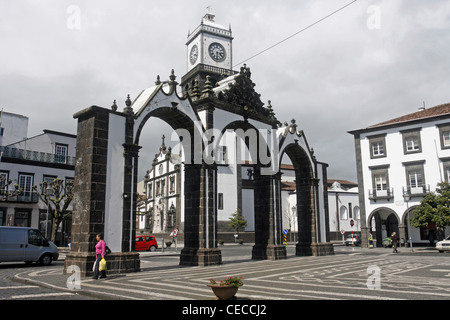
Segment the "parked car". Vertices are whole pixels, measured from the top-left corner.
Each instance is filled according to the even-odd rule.
[[[33,262],[38,262],[46,266],[57,260],[59,255],[57,247],[55,244],[47,240],[38,229],[26,227],[14,227],[0,226],[0,262],[16,262],[23,261],[29,264]]]
[[[447,238],[443,240],[436,243],[436,249],[441,253],[443,253],[445,251],[450,251],[450,236],[447,237]]]
[[[351,234],[347,236],[347,238],[345,242],[346,246],[348,246],[354,244],[355,246],[361,243],[360,237],[357,235],[355,234],[351,235]]]
[[[136,236],[135,250],[138,251],[146,250],[147,251],[155,251],[158,247],[158,245],[155,237],[154,236],[146,235],[139,235],[141,236]]]

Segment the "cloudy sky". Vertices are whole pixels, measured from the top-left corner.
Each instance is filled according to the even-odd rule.
[[[353,0],[285,0],[281,1],[255,0],[195,0],[191,1],[117,0],[22,0],[12,1],[0,0],[0,109],[29,116],[29,136],[40,134],[44,128],[76,134],[76,123],[72,114],[91,105],[110,107],[115,98],[121,110],[128,93],[133,99],[144,89],[153,85],[158,75],[167,80],[173,68],[179,81],[187,69],[185,44],[188,33],[198,26],[209,5],[216,16],[216,22],[233,29],[233,62],[237,64],[306,27]],[[252,78],[263,101],[271,100],[278,119],[283,122],[294,118],[305,134],[319,161],[329,163],[329,177],[356,181],[355,157],[353,137],[346,132],[416,111],[424,102],[427,107],[450,102],[450,0],[358,0],[336,14],[264,53],[246,62],[252,72]],[[162,132],[170,127],[156,119],[151,119],[151,124],[145,128],[140,168],[150,165]]]

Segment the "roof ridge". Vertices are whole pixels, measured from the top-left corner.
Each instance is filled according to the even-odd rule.
[[[437,116],[446,114],[450,114],[450,103],[445,103],[443,104],[437,105],[430,108],[422,109],[418,111],[401,116],[369,126],[368,128],[373,128],[390,124],[406,122],[419,119],[423,119]]]

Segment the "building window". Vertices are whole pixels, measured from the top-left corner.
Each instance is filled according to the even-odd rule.
[[[151,182],[149,182],[147,186],[148,186],[147,188],[148,192],[147,195],[148,199],[152,199],[153,197],[153,183]]]
[[[420,152],[422,151],[421,144],[420,129],[415,129],[411,130],[401,131],[403,140],[403,144],[404,154],[415,153]]]
[[[14,217],[14,226],[21,227],[30,227],[30,219],[31,211],[22,210],[18,209],[19,210],[16,210]]]
[[[439,132],[441,147],[441,149],[449,149],[450,147],[450,124],[448,123],[444,124],[437,125],[438,129],[439,127]]]
[[[379,141],[377,142],[372,143],[372,153],[374,157],[379,156],[383,156],[384,154],[384,143]]]
[[[57,176],[52,176],[44,175],[43,179],[43,183],[44,182],[48,185],[46,186],[51,186],[51,184],[56,178],[57,180]]]
[[[5,219],[6,221],[6,210],[4,208],[0,208],[0,226],[3,226],[4,224]]]
[[[224,206],[223,205],[224,201],[223,203],[223,193],[218,193],[218,208],[219,210],[223,210]]]
[[[175,176],[172,176],[169,178],[170,182],[170,193],[174,193],[175,191]]]
[[[360,210],[359,206],[355,206],[353,210],[354,219],[359,220],[360,220]]]
[[[446,159],[448,160],[442,160],[443,162],[444,178],[445,182],[450,182],[450,159]]]
[[[218,162],[223,164],[227,164],[228,161],[227,156],[227,147],[225,146],[219,146],[219,157]]]
[[[33,180],[34,176],[30,174],[27,174],[19,173],[19,181],[18,186],[19,184],[19,189],[22,189],[23,191],[23,197],[26,198],[31,198],[32,194],[32,192]]]
[[[378,173],[380,174],[374,174],[374,179],[376,191],[380,191],[380,195],[382,191],[386,191],[387,189],[387,174],[383,173]]]
[[[346,207],[345,206],[341,206],[339,212],[340,210],[340,220],[348,220],[348,211]]]
[[[55,162],[58,163],[66,163],[66,161],[68,153],[68,145],[58,144],[56,144],[55,151]]]
[[[407,186],[407,189],[402,191],[404,194],[413,195],[422,195],[429,191],[425,183],[424,166],[424,160],[419,162],[409,163],[404,163]]]
[[[4,171],[2,172],[0,172],[0,195],[6,195],[8,190],[8,185],[9,173]]]
[[[384,198],[389,200],[392,196],[393,192],[390,187],[389,184],[388,166],[378,166],[374,167],[369,167],[372,173],[372,188],[369,192],[369,198],[372,200],[376,200],[380,198]]]
[[[370,150],[370,154],[372,159],[375,158],[386,157],[387,153],[386,151],[385,134],[384,135],[380,135],[368,137],[369,138]]]
[[[445,131],[442,133],[443,145],[445,147],[450,147],[450,131]]]

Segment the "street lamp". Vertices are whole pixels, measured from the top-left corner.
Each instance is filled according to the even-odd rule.
[[[404,200],[406,201],[407,207],[407,221],[408,235],[409,239],[410,251],[413,252],[413,248],[411,235],[410,218],[409,202],[411,199],[411,195],[407,192],[403,194]]]

